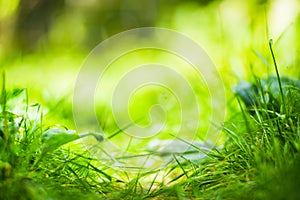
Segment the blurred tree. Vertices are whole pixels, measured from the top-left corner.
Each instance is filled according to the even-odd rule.
[[[55,22],[57,16],[60,14],[64,7],[64,1],[60,0],[21,0],[19,6],[17,17],[14,38],[17,47],[18,47],[23,51],[27,52],[28,51],[34,50],[36,46],[39,42],[39,40],[42,36],[48,32],[51,27],[51,24]]]
[[[175,0],[146,0],[142,1],[136,0],[112,0],[110,1],[96,1],[90,6],[88,6],[85,12],[87,32],[87,35],[85,43],[90,48],[95,46],[102,40],[120,32],[128,30],[133,28],[154,26],[162,13],[170,13],[174,12],[177,6],[181,4],[186,3],[193,2],[199,4],[199,6],[205,6],[212,2],[217,0],[189,0],[185,1]]]
[[[93,47],[103,40],[117,33],[134,28],[149,26],[154,26],[162,14],[176,12],[176,7],[181,4],[194,2],[200,6],[206,6],[212,2],[221,0],[188,0],[184,1],[176,0],[145,0],[143,1],[135,0],[50,0],[14,0],[16,6],[15,12],[9,18],[3,19],[0,18],[1,32],[5,32],[0,40],[5,41],[6,46],[12,46],[14,49],[23,53],[29,53],[40,49],[41,45],[47,45],[47,36],[53,26],[65,17],[76,19],[76,15],[80,15],[84,20],[76,23],[84,23],[85,33],[83,40],[78,42],[84,45],[78,48],[85,47],[89,49]],[[74,28],[75,33],[77,24],[71,24]],[[66,31],[63,28],[60,32]]]

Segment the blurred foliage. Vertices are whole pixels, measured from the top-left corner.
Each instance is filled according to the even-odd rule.
[[[93,0],[84,1],[80,0],[20,0],[0,0],[0,60],[3,65],[9,65],[17,60],[22,59],[28,54],[38,54],[29,62],[38,66],[41,58],[49,63],[60,55],[74,59],[76,52],[82,57],[100,42],[117,33],[134,28],[149,26],[156,26],[169,28],[177,30],[191,37],[200,43],[208,52],[218,66],[223,66],[225,70],[232,69],[243,76],[247,75],[246,69],[250,65],[249,61],[256,61],[258,53],[263,58],[269,57],[266,45],[269,38],[278,39],[277,50],[284,66],[291,66],[296,57],[299,46],[296,42],[300,31],[296,28],[299,23],[299,3],[294,0],[283,1],[279,0],[270,1],[264,0],[253,0],[245,2],[234,0],[191,0],[185,1],[173,0],[169,1],[163,0],[147,0],[142,2],[135,0],[115,0],[111,1],[103,0],[99,1]],[[292,43],[294,46],[289,53],[289,59],[284,52]],[[289,70],[293,75],[293,70]],[[252,51],[255,51],[255,56]]]
[[[62,36],[63,31],[66,36],[71,36],[74,40],[69,42],[77,42],[82,45],[91,48],[106,38],[123,31],[134,28],[148,26],[154,26],[157,21],[157,17],[166,11],[172,11],[183,2],[176,0],[169,1],[157,0],[154,1],[148,0],[142,2],[135,0],[127,0],[123,1],[119,0],[107,1],[103,0],[99,1],[91,0],[87,1],[61,0],[25,0],[19,1],[15,0],[11,1],[3,0],[1,2],[2,11],[0,19],[2,28],[2,39],[15,50],[17,49],[23,53],[32,52],[51,41],[55,40],[54,42],[67,39],[67,37]],[[208,0],[189,0],[184,3],[195,2],[200,5],[207,5],[213,1]]]
[[[72,119],[72,91],[78,72],[85,57],[97,44],[115,34],[134,28],[149,26],[170,28],[186,35],[199,43],[206,51],[216,65],[224,81],[227,97],[229,104],[228,114],[238,108],[235,101],[232,106],[233,98],[231,87],[241,79],[247,79],[252,76],[253,72],[260,77],[273,73],[272,62],[268,48],[268,39],[273,38],[275,42],[274,49],[278,62],[282,74],[298,77],[300,76],[298,67],[300,59],[297,55],[300,50],[299,37],[299,25],[300,21],[299,8],[299,2],[295,0],[252,0],[248,1],[230,0],[189,0],[185,1],[175,0],[146,0],[142,2],[135,0],[85,0],[0,0],[0,65],[7,73],[9,87],[19,86],[28,88],[32,101],[37,100],[46,106],[43,113],[48,113],[47,117],[57,123],[63,123],[70,127],[74,126]],[[144,107],[153,102],[157,102],[157,95],[150,99],[151,94],[145,96]],[[137,56],[129,62],[134,63],[136,59],[147,60],[150,56],[145,53]],[[209,103],[202,103],[205,110],[210,113]],[[132,101],[136,104],[141,101],[138,96]],[[124,59],[120,65],[128,64],[128,59]],[[102,118],[110,122],[107,116],[99,116]],[[208,102],[207,98],[202,102]],[[177,123],[173,116],[173,122]],[[138,115],[138,112],[132,114]]]

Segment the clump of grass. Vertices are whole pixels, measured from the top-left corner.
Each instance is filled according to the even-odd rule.
[[[154,184],[155,178],[150,189],[145,189],[142,185],[141,180],[145,177],[157,171],[150,171],[146,173],[140,173],[132,177],[124,171],[123,176],[129,178],[126,182],[112,175],[114,170],[108,166],[101,163],[101,160],[93,158],[90,151],[84,148],[70,148],[67,144],[84,136],[89,135],[94,136],[100,143],[104,136],[93,133],[77,133],[73,130],[68,130],[62,126],[54,126],[48,127],[44,125],[42,109],[39,104],[30,105],[28,101],[27,89],[15,89],[9,92],[5,88],[5,76],[3,75],[0,110],[0,199],[74,199],[74,195],[78,199],[118,199],[121,197],[127,199],[142,199],[154,196],[161,186]],[[112,137],[122,130],[118,130],[109,137]],[[117,175],[123,172],[116,172]],[[156,189],[151,189],[153,185]]]
[[[71,151],[70,149],[60,147],[63,145],[79,138],[74,131],[65,130],[61,128],[53,127],[45,127],[43,124],[43,115],[39,104],[29,105],[27,93],[27,89],[15,89],[10,92],[6,91],[5,86],[5,76],[3,75],[1,98],[0,107],[1,111],[0,116],[0,199],[44,199],[48,198],[55,199],[69,199],[74,193],[78,199],[94,198],[101,196],[98,191],[106,192],[110,187],[105,187],[108,181],[112,187],[117,180],[102,171],[103,166],[99,165],[98,161],[91,159],[87,152],[81,151],[82,152]],[[49,139],[49,133],[58,133],[59,129],[61,133],[60,137],[55,141]],[[44,138],[47,132],[47,140]]]
[[[42,188],[37,185],[32,179],[31,174],[31,167],[38,155],[38,147],[41,146],[40,139],[41,132],[40,117],[40,115],[37,120],[30,120],[28,114],[29,109],[36,109],[36,115],[39,115],[40,109],[39,105],[28,106],[28,102],[25,89],[16,89],[9,93],[5,89],[5,77],[3,74],[3,83],[1,97],[1,107],[0,130],[1,134],[0,141],[0,179],[1,177],[0,191],[1,199],[34,199],[41,198],[45,193]],[[20,105],[16,106],[18,102]]]
[[[199,166],[191,165],[184,171],[190,171],[189,178],[179,184],[190,197],[197,197],[201,199],[292,199],[298,196],[298,192],[299,180],[297,179],[299,172],[300,118],[300,97],[299,93],[300,87],[300,81],[286,77],[280,76],[272,49],[272,44],[270,40],[270,48],[276,72],[276,76],[271,76],[267,79],[255,77],[256,83],[242,83],[236,92],[241,109],[241,112],[234,118],[224,124],[223,129],[227,136],[227,140],[222,149],[215,149],[209,153],[206,159],[201,162]],[[243,101],[247,108],[242,105]]]

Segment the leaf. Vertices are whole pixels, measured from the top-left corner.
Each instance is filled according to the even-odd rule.
[[[53,129],[49,129],[42,133],[42,141],[45,149],[46,147],[47,151],[52,151],[63,145],[78,139],[80,138],[76,131],[72,130],[67,130],[55,128]]]
[[[68,130],[56,128],[52,128],[54,129],[49,129],[42,133],[42,140],[44,147],[45,150],[48,151],[52,151],[63,145],[68,143],[79,139],[84,137],[91,136],[95,138],[98,142],[102,142],[104,140],[104,136],[100,133],[88,132],[78,134],[75,130]]]

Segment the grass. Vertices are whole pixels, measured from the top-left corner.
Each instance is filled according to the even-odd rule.
[[[30,56],[20,56],[11,60],[3,57],[3,66],[10,66],[7,72],[12,71],[7,80],[3,76],[0,106],[0,199],[75,199],[158,199],[297,199],[300,182],[300,157],[299,153],[300,143],[300,109],[299,84],[294,84],[296,80],[281,75],[278,67],[286,74],[299,76],[299,44],[299,16],[294,18],[294,25],[288,26],[276,41],[276,48],[273,52],[273,42],[269,43],[271,57],[265,40],[274,34],[274,23],[281,23],[270,14],[277,13],[268,1],[264,4],[251,1],[244,4],[233,0],[202,7],[190,2],[181,5],[172,13],[165,11],[157,25],[170,28],[186,34],[204,46],[222,73],[227,89],[232,86],[233,73],[245,79],[251,79],[252,83],[245,83],[242,91],[247,91],[252,100],[247,103],[241,94],[236,93],[235,104],[228,108],[231,118],[221,127],[226,138],[223,148],[212,149],[203,160],[192,160],[181,154],[171,154],[172,163],[161,169],[146,171],[137,168],[133,174],[126,170],[113,168],[113,156],[107,155],[99,160],[77,142],[80,134],[73,130],[71,99],[64,97],[73,83],[79,66],[87,52],[81,53],[69,50],[69,45],[58,39],[45,53],[39,52]],[[144,112],[143,106],[161,101],[140,95],[132,103],[133,109],[140,106],[140,112]],[[148,57],[142,53],[116,64],[121,65],[127,63],[133,64],[137,56],[143,62],[149,61],[153,62],[154,56],[147,52]],[[154,151],[145,155],[119,156],[119,160],[132,161],[147,160],[147,155],[159,155]],[[166,56],[161,60],[157,59],[157,63],[164,63],[181,67],[184,63]],[[177,126],[177,113],[171,111],[170,127],[166,132],[174,131]],[[121,131],[114,126],[106,127],[111,136]],[[6,84],[25,86],[29,89],[7,89]],[[251,77],[247,76],[246,65],[251,65],[253,73]],[[268,78],[261,78],[256,74],[265,74],[267,70],[267,75],[274,74]],[[32,99],[42,102],[43,106],[30,103]],[[209,102],[201,120],[207,117]],[[98,119],[104,122],[106,114]],[[227,91],[227,96],[232,96],[232,92]],[[44,74],[51,75],[43,80]],[[40,84],[31,85],[32,81]],[[276,59],[280,62],[277,67]],[[270,22],[270,32],[268,26]]]
[[[81,154],[73,152],[66,148],[60,148],[60,146],[70,141],[68,137],[58,143],[52,143],[48,144],[42,139],[46,129],[51,130],[58,130],[54,128],[43,127],[43,117],[40,104],[28,105],[27,89],[18,89],[8,92],[5,89],[5,81],[3,75],[3,85],[1,97],[1,127],[0,150],[0,176],[1,180],[0,187],[0,199],[31,199],[60,198],[64,195],[64,198],[70,198],[75,193],[84,199],[86,193],[94,188],[99,188],[99,182],[105,183],[108,179],[111,184],[113,182],[112,177],[104,173],[93,165],[93,161],[83,151]],[[93,177],[92,174],[97,174],[97,181],[88,177]],[[61,132],[67,131],[62,129]]]
[[[70,142],[79,139],[79,134],[71,130],[67,130],[61,126],[48,126],[44,125],[42,110],[39,104],[29,105],[28,100],[27,89],[16,89],[8,92],[5,88],[5,77],[3,74],[3,86],[1,96],[1,116],[0,159],[0,199],[71,199],[75,194],[77,199],[118,199],[122,197],[126,199],[140,199],[154,196],[156,190],[152,189],[157,186],[154,178],[152,184],[147,190],[141,186],[141,179],[155,172],[140,173],[132,178],[125,172],[120,172],[122,177],[128,177],[126,182],[113,176],[110,167],[101,163],[98,159],[92,158],[89,151],[84,148],[73,148],[77,144],[69,145]]]
[[[299,173],[299,145],[300,141],[299,116],[300,111],[299,106],[299,81],[295,80],[298,85],[296,88],[294,84],[283,84],[286,79],[280,77],[272,49],[272,45],[270,42],[270,47],[274,62],[276,73],[276,78],[267,85],[263,85],[263,79],[257,79],[258,91],[250,90],[248,92],[256,95],[249,95],[246,97],[252,97],[254,103],[248,104],[248,112],[241,106],[241,111],[235,118],[230,120],[224,125],[223,130],[227,133],[228,139],[221,150],[215,150],[211,152],[207,159],[202,162],[200,166],[196,168],[186,181],[179,184],[186,189],[186,194],[193,194],[188,197],[197,197],[201,199],[295,199],[300,193],[296,190],[299,185],[298,175]],[[276,91],[272,86],[276,85]],[[280,95],[273,95],[278,92]]]
[[[241,110],[223,125],[223,132],[227,134],[227,139],[222,148],[215,148],[207,154],[206,158],[197,162],[186,159],[181,155],[173,155],[173,164],[167,166],[163,169],[144,172],[142,170],[133,175],[125,171],[118,172],[90,155],[90,152],[80,147],[76,148],[76,142],[79,138],[79,133],[59,126],[45,126],[42,111],[40,104],[29,104],[27,89],[16,89],[8,92],[5,87],[5,76],[3,75],[3,84],[1,96],[0,135],[0,199],[71,199],[76,195],[76,199],[151,199],[187,199],[191,198],[202,199],[296,199],[298,195],[300,165],[300,136],[299,81],[280,76],[270,41],[270,47],[274,63],[276,74],[273,78],[265,79],[253,75],[255,81],[242,90],[248,92],[247,98],[252,98],[250,103],[246,101],[241,90],[236,93],[238,102]]]

